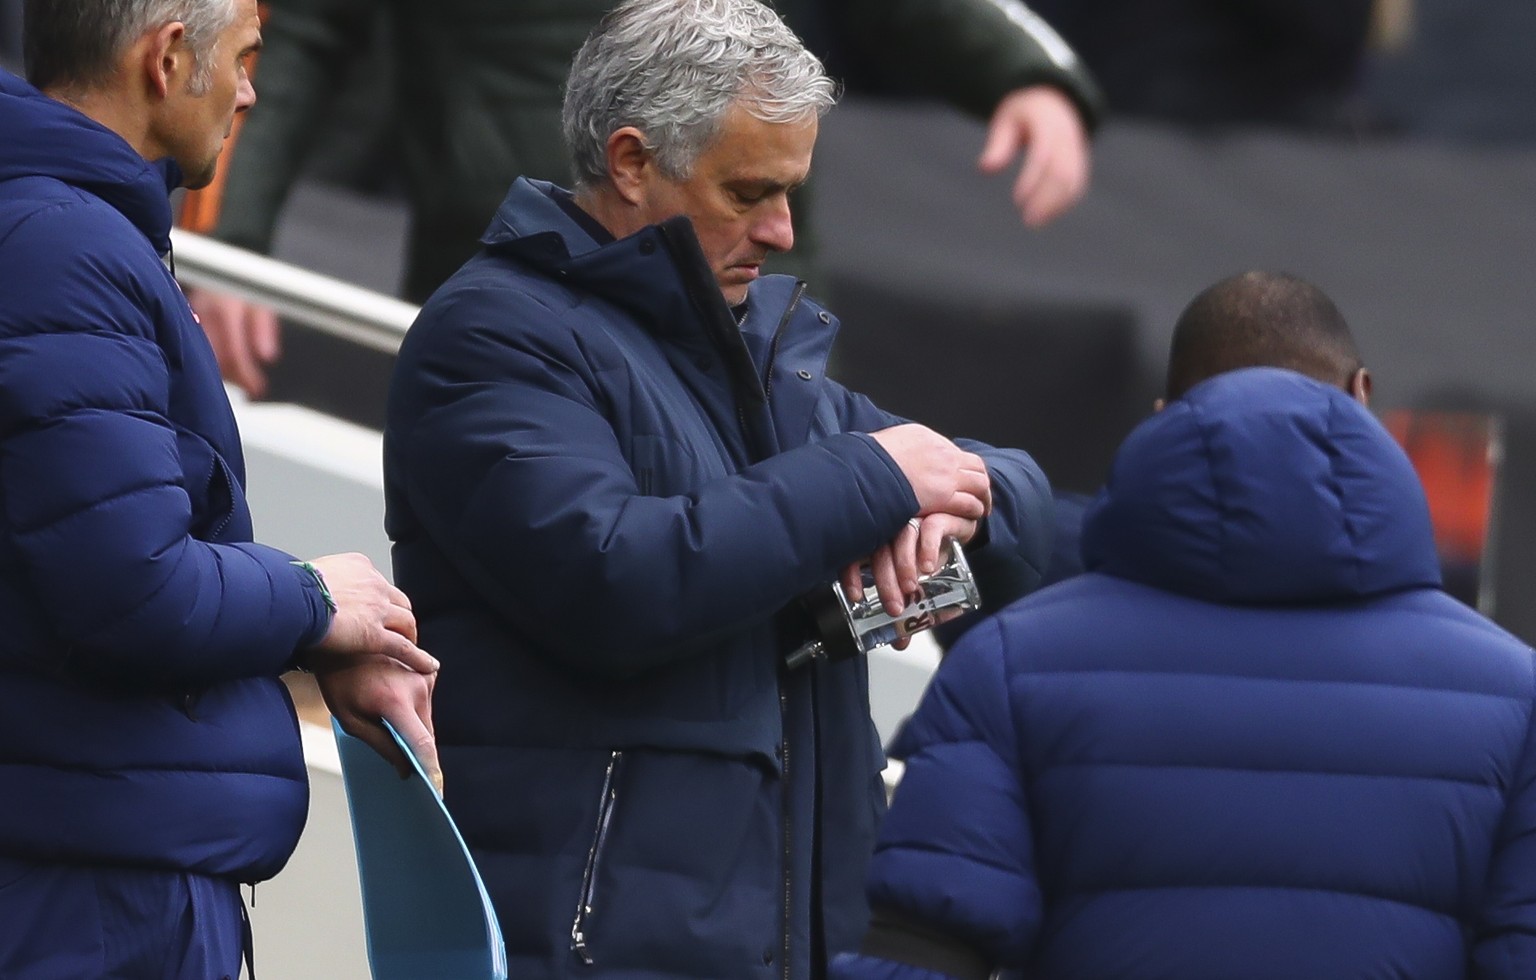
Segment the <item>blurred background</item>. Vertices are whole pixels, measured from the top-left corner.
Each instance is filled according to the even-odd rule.
[[[847,97],[824,123],[806,208],[815,243],[810,285],[844,320],[834,373],[890,408],[950,431],[1032,451],[1060,490],[1092,492],[1115,447],[1157,396],[1170,328],[1181,306],[1206,284],[1249,267],[1288,271],[1318,283],[1346,313],[1376,379],[1377,409],[1475,412],[1492,426],[1495,501],[1477,565],[1482,606],[1529,642],[1536,632],[1536,386],[1533,382],[1536,236],[1536,5],[1526,0],[1288,0],[1278,3],[1140,5],[1132,0],[1042,0],[1031,5],[1074,46],[1104,89],[1109,109],[1095,136],[1093,182],[1082,204],[1043,230],[1025,229],[1007,201],[1012,172],[983,178],[974,166],[984,122],[914,96],[903,62],[882,52],[833,52],[828,64],[848,82]],[[396,111],[403,46],[389,14],[414,5],[353,3],[342,41],[349,51],[322,80],[336,90],[311,134],[299,181],[276,219],[273,256],[389,294],[399,293],[407,216]],[[296,402],[367,427],[379,428],[391,357],[304,329],[288,329],[268,399]],[[0,63],[20,69],[21,0],[0,0]]]

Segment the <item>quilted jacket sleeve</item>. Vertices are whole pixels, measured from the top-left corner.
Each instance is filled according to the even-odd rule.
[[[993,964],[1018,965],[1026,958],[1039,924],[1041,908],[1025,788],[1021,778],[998,623],[990,620],[972,630],[943,663],[908,727],[907,740],[914,749],[883,826],[869,872],[869,903],[971,947]],[[839,959],[832,974],[840,980],[914,980],[937,975],[913,966],[891,964],[866,947],[864,954]]]
[[[1532,714],[1518,777],[1510,788],[1506,810],[1492,862],[1472,952],[1473,976],[1479,980],[1528,980],[1536,975],[1536,712]]]
[[[102,241],[104,230],[84,209],[66,208],[27,222],[7,242],[6,263],[29,288],[14,294],[0,322],[0,542],[12,581],[29,596],[52,638],[45,669],[64,669],[77,678],[181,687],[279,672],[300,645],[318,638],[329,624],[324,604],[306,575],[289,565],[290,555],[255,544],[212,544],[192,537],[192,499],[184,482],[177,428],[170,419],[171,366],[156,334],[183,313],[167,305],[183,302],[143,242],[136,257],[111,248],[83,249],[72,243]],[[227,470],[215,470],[228,495],[243,492]],[[210,381],[209,397],[223,398],[222,386]]]

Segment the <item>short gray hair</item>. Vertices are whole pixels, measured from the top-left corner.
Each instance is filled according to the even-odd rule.
[[[628,125],[641,130],[663,173],[675,179],[687,179],[696,161],[718,134],[724,115],[735,103],[755,117],[769,123],[790,123],[821,116],[837,102],[837,88],[822,66],[772,9],[755,0],[627,0],[610,11],[575,56],[567,82],[562,115],[563,131],[577,186],[591,186],[607,177],[606,144],[612,133]]]
[[[236,0],[26,0],[24,11],[24,51],[28,81],[38,88],[89,87],[108,79],[122,53],[145,34],[172,22],[182,22],[196,71],[192,82],[194,95],[206,91],[211,83],[213,54],[218,38],[234,21],[237,14]]]

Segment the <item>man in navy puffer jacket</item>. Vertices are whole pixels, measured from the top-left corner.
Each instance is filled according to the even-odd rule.
[[[833,83],[770,9],[750,0],[632,0],[616,9],[576,56],[566,94],[567,133],[579,175],[575,193],[528,179],[515,183],[473,258],[425,304],[399,353],[386,431],[386,505],[398,579],[417,605],[424,640],[448,665],[436,697],[449,806],[467,837],[499,912],[517,978],[808,978],[824,976],[827,950],[852,949],[867,918],[861,881],[883,801],[883,755],[869,715],[867,666],[860,658],[785,670],[784,657],[809,635],[793,604],[873,553],[883,601],[897,607],[947,535],[966,541],[985,596],[996,598],[1036,584],[1049,543],[1049,489],[1026,453],[955,442],[889,414],[825,376],[836,321],[793,278],[759,275],[763,257],[793,244],[787,196],[808,172],[820,114],[832,103]]]
[[[431,754],[429,696],[436,663],[414,644],[414,620],[405,599],[360,555],[331,556],[309,563],[253,542],[239,438],[211,350],[161,256],[169,252],[170,187],[207,183],[234,114],[255,99],[241,65],[259,40],[254,0],[34,0],[27,9],[29,84],[0,70],[0,625],[0,977],[21,979],[67,977],[199,978],[236,976],[246,941],[238,883],[264,880],[280,870],[296,844],[308,808],[306,775],[293,708],[277,675],[301,663],[315,670],[327,699],[349,729],[379,745],[386,715]]]
[[[996,965],[1020,967],[1029,979],[1280,980],[1387,977],[1439,980],[1536,976],[1536,759],[1532,743],[1533,663],[1530,649],[1441,591],[1426,502],[1409,460],[1355,397],[1364,393],[1347,364],[1300,373],[1268,368],[1229,370],[1183,391],[1197,376],[1171,369],[1170,403],[1130,435],[1084,525],[1086,573],[1020,601],[970,632],[945,661],[906,734],[908,765],[872,863],[869,894],[875,913],[861,952],[834,965],[838,980],[986,977]],[[1250,276],[1221,285],[1228,291],[1256,287],[1271,302],[1248,309],[1281,320],[1321,296],[1303,284]]]

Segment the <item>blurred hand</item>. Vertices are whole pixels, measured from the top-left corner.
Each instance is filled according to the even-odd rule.
[[[978,166],[984,173],[995,174],[1004,170],[1022,150],[1026,158],[1013,188],[1012,199],[1027,226],[1042,227],[1072,208],[1088,189],[1091,166],[1090,142],[1078,108],[1064,92],[1050,85],[1037,85],[1014,91],[1003,99],[994,112]]]
[[[280,326],[275,311],[232,295],[201,289],[187,291],[188,301],[207,335],[224,378],[242,389],[253,399],[262,397],[267,389],[266,371],[281,355]]]
[[[947,438],[918,423],[906,423],[869,433],[892,458],[908,480],[919,503],[918,517],[941,513],[976,521],[987,515],[991,508],[990,478],[985,462],[978,455],[962,450]]]
[[[953,537],[963,545],[975,537],[978,521],[945,514],[934,514],[908,523],[891,542],[877,550],[868,560],[883,608],[892,616],[898,615],[918,591],[918,579],[937,570],[941,562],[940,553],[946,540]],[[842,588],[851,601],[861,601],[864,596],[861,569],[862,561],[844,568],[841,577]],[[897,649],[904,648],[906,642],[898,642]]]

